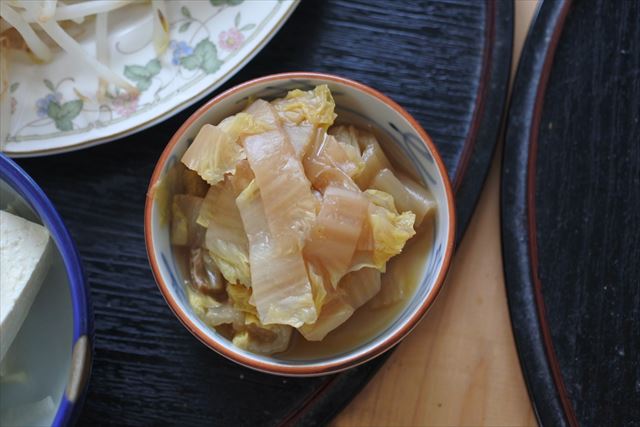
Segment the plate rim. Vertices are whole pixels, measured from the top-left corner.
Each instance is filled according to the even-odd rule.
[[[212,82],[209,86],[193,96],[156,117],[125,130],[109,135],[94,138],[67,146],[21,152],[5,150],[1,153],[12,158],[33,158],[65,153],[76,151],[112,142],[133,135],[165,121],[211,95],[246,66],[258,53],[262,51],[288,20],[299,5],[300,0],[293,0],[287,2],[275,0],[282,3],[286,10],[264,38],[258,42],[254,48],[224,75]]]

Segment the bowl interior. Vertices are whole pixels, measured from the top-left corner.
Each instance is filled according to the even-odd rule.
[[[53,245],[51,266],[43,282],[40,290],[22,326],[5,357],[0,368],[5,379],[0,386],[0,425],[51,425],[62,400],[69,375],[72,355],[73,333],[73,308],[68,277],[62,257],[56,245]],[[9,211],[28,220],[41,224],[44,222],[24,199],[6,182],[0,179],[0,209]],[[53,409],[43,402],[34,409],[33,404],[49,397],[53,400]]]
[[[438,203],[434,232],[427,237],[433,241],[432,249],[422,259],[415,276],[417,283],[413,295],[406,298],[404,307],[391,313],[379,329],[342,344],[317,346],[314,351],[291,354],[287,352],[270,356],[260,356],[238,349],[199,319],[189,305],[183,286],[184,280],[172,252],[167,221],[161,221],[161,208],[154,198],[151,202],[149,225],[152,242],[150,250],[157,261],[157,271],[166,285],[165,297],[174,302],[174,310],[182,312],[197,329],[206,336],[205,341],[210,340],[234,354],[240,354],[245,361],[256,361],[259,366],[278,371],[278,367],[302,366],[319,369],[329,361],[337,365],[348,358],[352,359],[366,353],[408,323],[412,314],[416,312],[433,291],[439,274],[444,266],[450,231],[450,213],[445,183],[433,155],[409,120],[390,105],[379,100],[375,94],[338,80],[311,77],[297,79],[285,78],[251,83],[225,96],[200,116],[190,123],[160,167],[159,182],[179,160],[201,127],[207,123],[216,124],[229,115],[239,112],[246,104],[248,99],[262,98],[269,100],[284,96],[289,90],[296,89],[309,90],[319,84],[328,84],[335,99],[339,123],[351,123],[361,127],[373,129],[387,154],[403,170],[428,186]],[[340,328],[328,335],[324,342],[338,332]]]

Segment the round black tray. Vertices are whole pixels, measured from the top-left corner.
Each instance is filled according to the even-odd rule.
[[[385,361],[385,356],[339,375],[304,379],[281,378],[256,372],[234,365],[202,345],[181,326],[162,298],[154,282],[147,262],[143,234],[143,211],[147,184],[158,155],[180,124],[196,109],[197,105],[155,127],[115,142],[78,152],[19,162],[42,186],[59,209],[79,247],[91,287],[95,316],[95,359],[86,402],[80,425],[106,424],[136,425],[163,424],[198,425],[206,424],[239,425],[324,424],[351,400]],[[407,109],[431,135],[445,161],[457,193],[458,238],[466,226],[484,181],[496,142],[505,101],[510,66],[513,17],[511,1],[440,1],[406,2],[336,0],[302,2],[280,32],[256,58],[220,90],[258,76],[279,72],[303,70],[333,73],[365,83],[385,93]]]
[[[511,317],[520,360],[540,424],[546,426],[576,425],[611,426],[640,425],[640,227],[640,1],[565,0],[542,3],[525,44],[513,90],[504,155],[502,186],[502,223],[504,264]]]

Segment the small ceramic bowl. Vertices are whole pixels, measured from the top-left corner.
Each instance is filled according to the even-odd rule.
[[[187,329],[206,345],[226,357],[245,366],[274,374],[294,376],[310,376],[337,372],[365,362],[391,348],[410,332],[432,304],[443,284],[453,252],[455,223],[454,199],[444,165],[431,139],[416,121],[400,106],[384,95],[360,83],[330,75],[304,72],[279,74],[261,78],[239,85],[212,99],[192,115],[177,131],[164,150],[154,170],[147,195],[145,214],[145,232],[148,257],[157,283],[168,304]],[[154,191],[167,172],[181,157],[201,127],[207,123],[216,124],[226,117],[240,111],[246,104],[247,100],[260,98],[270,100],[284,96],[291,89],[309,90],[319,84],[327,84],[334,97],[339,120],[365,127],[372,127],[381,138],[381,143],[386,152],[428,186],[438,203],[438,211],[436,216],[433,248],[423,263],[424,268],[413,295],[407,299],[405,306],[385,328],[372,338],[331,354],[301,359],[275,355],[265,356],[254,354],[238,348],[198,318],[187,301],[181,271],[176,265],[169,239],[169,226],[163,221]]]
[[[0,425],[44,425],[63,426],[72,425],[79,414],[90,375],[92,356],[92,314],[88,291],[79,255],[69,233],[51,202],[37,184],[14,162],[0,153],[0,209],[7,210],[30,221],[42,224],[47,228],[53,241],[52,262],[38,294],[22,326],[2,362],[4,379],[0,386]]]

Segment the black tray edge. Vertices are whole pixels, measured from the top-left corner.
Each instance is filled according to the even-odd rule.
[[[465,142],[464,154],[457,174],[452,180],[456,201],[457,224],[456,239],[458,243],[462,238],[477,204],[487,176],[506,114],[509,81],[512,59],[514,20],[514,0],[487,0],[487,6],[493,13],[487,15],[487,26],[486,39],[493,41],[485,44],[484,61],[490,65],[482,70],[482,82],[478,92],[478,103],[472,122],[472,128]]]
[[[565,19],[571,8],[572,0],[546,1],[540,5],[526,39],[514,82],[503,155],[501,187],[501,215],[503,266],[512,328],[525,380],[539,424],[552,426],[577,425],[575,414],[564,385],[552,343],[537,275],[537,255],[530,245],[535,244],[529,237],[529,230],[535,226],[535,219],[529,215],[534,208],[530,178],[535,170],[535,156],[537,144],[537,136],[547,82],[552,67],[555,50],[564,26]]]

